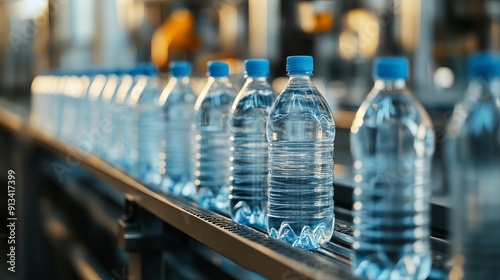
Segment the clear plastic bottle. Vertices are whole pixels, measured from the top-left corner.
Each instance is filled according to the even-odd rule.
[[[408,74],[408,63],[405,58],[390,57],[375,59],[374,71],[375,85],[357,112],[351,128],[351,148],[354,161],[355,187],[353,196],[354,232],[353,255],[353,270],[356,275],[370,279],[426,279],[430,272],[431,258],[429,230],[430,214],[430,181],[431,159],[434,151],[435,139],[431,121],[423,107],[414,99],[405,84]]]
[[[112,97],[118,85],[119,78],[114,71],[110,70],[106,70],[101,73],[105,76],[105,82],[99,93],[95,98],[93,104],[92,126],[93,130],[92,134],[94,142],[95,142],[93,146],[95,154],[104,159],[106,158],[106,152],[104,148],[104,143],[106,136],[106,134],[110,133],[110,123],[107,117],[107,103]]]
[[[196,199],[201,207],[226,213],[228,212],[229,174],[229,140],[230,134],[228,118],[236,93],[229,79],[229,67],[227,63],[218,61],[208,62],[208,81],[197,100],[195,104],[196,117],[195,118],[195,129],[196,133],[195,138],[195,183],[197,191]]]
[[[100,122],[101,100],[101,95],[102,91],[105,86],[107,81],[107,77],[102,74],[96,74],[94,77],[86,95],[85,102],[87,105],[87,111],[85,115],[86,119],[84,122],[85,125],[83,135],[84,139],[82,148],[86,151],[90,153],[96,153],[97,151],[99,142],[102,141],[102,136],[99,123]]]
[[[58,111],[57,124],[57,133],[56,135],[59,141],[65,141],[66,133],[65,129],[67,128],[66,126],[67,120],[66,115],[71,109],[70,97],[68,93],[68,88],[71,83],[70,81],[72,77],[66,70],[60,77],[60,82],[57,93],[57,99],[58,105],[57,113]]]
[[[46,121],[46,117],[44,114],[44,106],[45,106],[48,93],[47,88],[48,83],[49,85],[50,76],[46,74],[38,75],[33,79],[31,86],[31,105],[30,118],[29,120],[30,126],[40,129],[42,128],[42,124]]]
[[[62,108],[61,108],[63,116],[61,119],[61,138],[62,140],[72,144],[77,140],[76,137],[78,130],[79,129],[77,125],[78,117],[79,98],[82,93],[84,85],[81,80],[79,76],[76,75],[80,73],[73,73],[68,76],[63,92]]]
[[[134,138],[135,126],[133,120],[133,109],[128,102],[130,95],[141,75],[141,66],[137,66],[126,71],[124,75],[122,75],[121,82],[115,94],[115,98],[113,99],[112,130],[110,137],[110,140],[113,144],[109,152],[109,156],[110,162],[125,171],[131,172],[133,167],[133,160],[136,156],[132,148],[132,142]]]
[[[61,108],[60,104],[59,89],[63,79],[59,74],[54,73],[50,77],[50,83],[48,87],[47,94],[47,98],[45,99],[44,114],[47,120],[45,124],[43,124],[43,131],[52,137],[56,137],[58,128],[58,123],[60,119],[60,114]]]
[[[500,56],[489,53],[479,53],[469,58],[469,72],[471,76],[471,81],[464,100],[456,106],[448,128],[448,137],[445,144],[447,155],[447,162],[450,167],[449,179],[453,200],[452,222],[453,258],[450,279],[500,279],[500,124]]]
[[[36,76],[33,81],[31,87],[32,100],[31,105],[30,124],[44,132],[49,134],[56,130],[50,128],[53,128],[55,124],[55,119],[52,119],[53,114],[56,110],[57,103],[55,97],[57,82],[60,79],[52,73],[46,73],[41,75]]]
[[[194,135],[192,128],[195,113],[194,106],[197,98],[192,88],[190,79],[191,71],[191,63],[183,61],[170,62],[171,78],[162,93],[159,101],[163,112],[162,116],[166,127],[166,132],[162,135],[161,144],[160,165],[160,171],[163,175],[162,190],[168,193],[192,199],[196,193],[196,189],[194,183],[194,154],[192,150],[192,140]]]
[[[289,56],[287,60],[287,69],[290,80],[276,101],[271,111],[267,126],[267,138],[269,145],[269,178],[267,228],[270,236],[289,243],[298,248],[309,250],[315,249],[329,241],[333,233],[334,219],[333,155],[334,151],[335,126],[332,113],[326,101],[311,81],[313,66],[313,58],[309,56]]]
[[[265,222],[267,210],[268,168],[268,145],[266,137],[266,126],[272,106],[277,96],[273,91],[267,80],[269,73],[269,61],[262,59],[250,59],[245,61],[245,66],[247,79],[235,100],[232,107],[230,118],[231,133],[230,164],[230,184],[229,189],[230,213],[233,220],[239,223],[265,229]]]
[[[58,76],[57,74],[57,81],[53,96],[54,100],[53,101],[55,106],[50,113],[53,115],[53,136],[61,140],[62,138],[62,130],[64,115],[64,111],[66,107],[67,99],[65,92],[66,85],[68,82],[69,76],[61,70]]]
[[[92,82],[95,75],[92,71],[87,71],[79,77],[81,87],[81,91],[75,98],[74,103],[75,101],[76,120],[74,124],[75,129],[73,138],[72,142],[76,147],[80,148],[84,147],[85,139],[84,129],[86,125],[85,123],[87,119],[88,109],[87,95],[90,85]]]
[[[132,142],[132,163],[133,167],[131,173],[148,185],[153,189],[157,190],[161,183],[161,177],[159,164],[160,160],[160,136],[165,133],[165,129],[161,114],[161,108],[159,105],[159,99],[161,91],[158,79],[158,69],[153,65],[147,65],[142,68],[142,73],[138,78],[129,96],[128,103],[132,110],[133,137]]]
[[[102,134],[102,140],[99,145],[100,156],[104,159],[111,163],[111,155],[112,157],[111,149],[113,145],[112,140],[113,127],[112,116],[114,113],[114,107],[116,95],[122,81],[122,71],[113,71],[107,78],[107,82],[102,92],[101,102],[100,123],[100,130]]]

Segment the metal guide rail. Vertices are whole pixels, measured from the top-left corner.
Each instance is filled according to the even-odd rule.
[[[23,122],[21,117],[4,109],[0,106],[0,126],[5,127],[9,132],[25,135],[38,146],[64,159],[79,163],[79,165],[123,194],[126,199],[125,214],[130,214],[136,210],[129,210],[138,207],[141,211],[145,210],[146,214],[169,224],[241,266],[271,279],[303,279],[354,279],[350,269],[350,235],[352,231],[349,222],[341,222],[339,218],[344,217],[345,221],[349,215],[348,211],[337,216],[334,238],[326,246],[314,252],[303,251],[292,247],[281,241],[273,239],[263,232],[233,222],[229,218],[216,213],[198,208],[195,204],[181,199],[156,193],[136,180],[97,157],[62,142]],[[132,235],[127,232],[127,226],[122,224],[118,245],[125,251],[137,249],[142,244],[126,239]],[[441,253],[434,252],[433,259],[439,263],[430,278],[439,279],[444,275],[444,265],[445,256]],[[162,238],[161,234],[153,234],[145,244],[154,245],[160,243],[150,240]],[[445,242],[440,240],[433,240],[439,245]],[[25,126],[25,133],[21,132]]]

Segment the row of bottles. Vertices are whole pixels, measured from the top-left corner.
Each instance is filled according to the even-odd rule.
[[[190,84],[191,65],[186,62],[174,62],[170,65],[172,78],[161,92],[156,67],[149,65],[139,65],[132,69],[107,72],[68,73],[37,76],[33,82],[33,123],[45,132],[73,145],[84,152],[96,155],[142,181],[156,191],[176,195],[195,200],[201,207],[230,215],[236,222],[268,230],[270,235],[304,249],[314,249],[330,239],[333,233],[333,146],[335,127],[331,111],[323,97],[312,83],[313,59],[308,56],[294,56],[287,59],[287,69],[291,80],[279,98],[268,83],[269,61],[260,59],[245,60],[245,73],[247,80],[238,94],[229,79],[229,65],[223,61],[208,62],[208,81],[197,98]]]
[[[161,122],[157,120],[159,110],[157,98],[160,87],[157,76],[157,68],[151,65],[145,64],[131,69],[114,71],[94,70],[81,73],[72,73],[68,72],[37,76],[32,83],[32,106],[31,123],[46,133],[73,145],[83,152],[97,155],[141,178],[145,178],[148,183],[156,183],[160,181],[153,170],[159,163],[156,159],[160,150],[159,145],[151,138],[162,134],[161,127]],[[156,123],[160,126],[156,129]]]
[[[156,68],[149,65],[140,65],[132,69],[110,72],[37,76],[33,83],[33,122],[44,131],[85,151],[97,155],[141,180],[155,190],[195,200],[201,207],[230,215],[236,222],[267,230],[270,236],[307,250],[318,248],[332,237],[334,224],[333,179],[335,126],[331,110],[310,79],[313,71],[313,58],[308,56],[292,56],[287,59],[288,84],[279,96],[273,92],[268,82],[269,61],[254,59],[245,61],[247,81],[238,94],[230,81],[228,64],[218,61],[208,62],[208,81],[197,98],[190,84],[191,65],[186,62],[172,62],[171,77],[166,87],[161,91]],[[351,130],[351,146],[354,162],[353,222],[354,226],[353,269],[356,275],[370,279],[424,279],[429,275],[431,266],[430,233],[430,174],[435,138],[430,118],[406,87],[409,63],[403,57],[378,58],[374,65],[375,86],[357,112]],[[471,58],[469,67],[473,78],[466,100],[457,107],[451,122],[446,146],[455,205],[461,206],[453,218],[456,252],[452,274],[469,277],[482,265],[490,269],[482,269],[486,278],[499,274],[493,263],[499,258],[494,246],[500,223],[495,213],[500,210],[498,200],[498,174],[500,142],[500,68],[497,56],[482,54]],[[482,258],[478,249],[492,253]]]

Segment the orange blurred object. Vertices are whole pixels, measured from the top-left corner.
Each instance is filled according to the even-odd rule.
[[[334,23],[334,19],[332,14],[327,12],[320,12],[316,14],[315,15],[315,24],[313,32],[318,33],[322,33],[329,32],[333,29]]]
[[[307,33],[324,33],[329,32],[333,30],[334,24],[334,16],[331,12],[320,10],[311,2],[301,2],[299,5],[299,16],[300,26],[303,31]]]
[[[151,61],[161,68],[166,68],[171,58],[179,54],[186,54],[194,51],[199,48],[201,41],[195,30],[195,19],[193,14],[187,9],[180,9],[173,12],[156,30],[153,35],[151,47]]]

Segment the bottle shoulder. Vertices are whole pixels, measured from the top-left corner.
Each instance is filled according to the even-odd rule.
[[[317,89],[313,88],[305,89],[285,89],[278,98],[273,107],[267,123],[267,137],[270,143],[284,142],[293,143],[307,143],[312,144],[321,142],[332,146],[335,136],[335,125],[331,111],[326,102]]]
[[[305,88],[303,89],[286,89],[280,94],[271,110],[270,117],[270,121],[278,121],[278,120],[291,118],[298,119],[302,119],[310,121],[322,121],[333,122],[333,115],[329,106],[324,98],[316,88]]]
[[[238,95],[235,100],[233,104],[231,113],[235,116],[241,115],[256,114],[264,114],[268,115],[276,99],[277,95],[269,88],[258,89],[252,88],[243,88]]]
[[[160,95],[160,88],[152,86],[150,87],[146,87],[141,93],[138,99],[138,104],[142,104],[157,103]]]
[[[351,148],[355,157],[368,154],[386,156],[384,157],[397,156],[401,156],[404,154],[411,154],[429,157],[434,153],[435,143],[435,133],[433,129],[432,123],[424,108],[410,94],[404,93],[399,94],[395,93],[386,94],[372,92],[362,104],[358,111],[351,127]]]
[[[162,92],[159,101],[159,105],[163,107],[169,107],[174,106],[178,104],[192,104],[193,106],[197,98],[190,84],[175,83],[174,85],[167,84],[167,85]]]
[[[467,138],[469,137],[484,138],[484,140],[491,135],[497,135],[498,140],[500,143],[500,106],[495,96],[488,94],[481,94],[470,94],[461,102],[455,107],[453,114],[448,126],[448,134],[449,138]]]
[[[236,96],[229,91],[221,90],[223,91],[218,91],[199,96],[195,103],[195,110],[219,108],[223,107],[229,110],[232,105]]]
[[[356,114],[355,121],[360,122],[362,121],[365,126],[374,126],[381,125],[385,123],[400,123],[411,122],[431,128],[432,128],[432,122],[426,111],[420,103],[410,94],[406,92],[395,93],[375,92],[371,92],[361,105]]]
[[[134,106],[143,105],[153,105],[151,104],[157,105],[159,97],[160,97],[161,91],[160,85],[158,79],[151,77],[141,76],[137,81],[134,86],[130,93],[129,100],[130,105]]]

